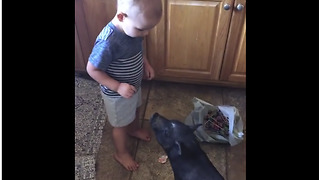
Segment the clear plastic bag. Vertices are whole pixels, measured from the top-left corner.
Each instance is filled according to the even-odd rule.
[[[243,139],[243,123],[241,117],[237,108],[229,105],[225,105],[215,106],[209,103],[198,98],[194,97],[192,101],[194,105],[194,110],[189,114],[185,120],[185,124],[189,125],[202,124],[202,126],[198,127],[194,133],[200,142],[219,143],[228,143],[232,146],[240,143]]]

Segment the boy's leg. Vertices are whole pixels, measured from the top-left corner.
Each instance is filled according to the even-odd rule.
[[[115,146],[116,152],[114,155],[114,158],[128,170],[132,171],[137,169],[139,165],[134,160],[130,154],[126,146],[127,138],[127,127],[114,127],[112,132],[113,140]]]
[[[138,107],[136,111],[136,113],[134,121],[129,124],[128,127],[128,134],[131,136],[141,139],[145,141],[150,141],[151,139],[151,135],[149,131],[140,127],[139,122],[139,117],[140,107]]]

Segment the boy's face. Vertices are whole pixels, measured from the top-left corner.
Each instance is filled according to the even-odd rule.
[[[156,18],[156,17],[151,18],[146,17],[142,14],[141,14],[134,17],[130,16],[124,17],[122,26],[123,30],[128,36],[133,37],[142,37],[146,36],[153,27],[157,25],[160,20],[160,18]]]
[[[162,10],[161,5],[161,1],[157,0],[153,2],[149,0],[144,0],[146,1],[140,1],[141,4],[138,4],[127,9],[120,13],[122,17],[121,16],[119,20],[122,22],[122,28],[123,30],[128,36],[133,37],[143,37],[147,35],[152,28],[158,24],[161,18],[161,14]]]

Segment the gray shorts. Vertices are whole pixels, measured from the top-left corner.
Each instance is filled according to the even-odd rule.
[[[142,105],[141,92],[141,86],[138,91],[130,98],[118,97],[110,97],[101,92],[108,118],[109,123],[114,127],[122,127],[132,123],[136,116],[136,109]]]

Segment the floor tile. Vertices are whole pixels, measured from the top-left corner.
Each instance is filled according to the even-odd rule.
[[[240,143],[234,146],[231,146],[227,148],[227,166],[228,176],[227,174],[228,179],[226,180],[246,180],[246,139],[245,136],[243,142]]]
[[[164,115],[169,119],[175,119],[179,120],[184,121],[186,118],[194,108],[192,101],[193,97],[197,97],[201,99],[206,100],[214,104],[222,104],[222,93],[221,88],[216,88],[208,86],[177,83],[173,83],[154,81],[151,87],[148,99],[147,106],[145,114],[144,119],[150,119],[153,113],[157,112],[160,114]]]
[[[143,125],[149,128],[149,122],[148,120],[155,111],[169,119],[176,119],[183,122],[193,109],[194,107],[192,102],[192,98],[195,97],[205,100],[213,104],[222,104],[222,88],[198,85],[161,82],[153,82],[150,91],[145,116],[146,121]],[[141,161],[143,168],[139,168],[139,172],[134,172],[132,178],[133,179],[142,179],[146,177],[153,179],[173,179],[173,175],[169,165],[169,163],[164,165],[157,162],[157,160],[164,152],[161,147],[156,141],[154,137],[150,143],[139,142],[136,159]],[[201,143],[201,146],[207,154],[209,158],[223,176],[226,177],[226,146],[224,145]]]
[[[165,155],[165,153],[161,146],[158,144],[152,131],[151,131],[149,121],[144,121],[143,126],[143,127],[148,129],[152,132],[152,137],[150,142],[139,141],[137,154],[136,155],[136,159],[139,164],[139,168],[138,171],[133,172],[132,175],[131,180],[144,180],[142,179],[149,180],[172,180],[174,179],[172,170],[169,161],[168,161],[164,164],[158,163],[158,159],[161,155]]]
[[[125,180],[129,179],[132,173],[128,171],[113,158],[113,155],[115,150],[113,145],[112,134],[112,128],[108,121],[106,116],[106,125],[104,126],[104,130],[102,138],[99,152],[97,156],[96,171],[97,180],[115,180],[113,179]],[[143,117],[149,90],[150,83],[145,81],[142,85],[142,106],[141,106],[139,115],[140,119],[139,118],[141,124],[143,121]],[[137,146],[138,140],[135,138],[129,137],[128,148],[129,148],[132,155],[135,156],[137,150]]]
[[[226,105],[230,105],[234,106],[238,109],[243,122],[244,128],[245,131],[246,127],[246,91],[245,89],[231,88],[224,88],[223,91],[223,103]]]
[[[113,156],[114,152],[115,152],[112,138],[111,134],[112,132],[112,128],[109,123],[106,123],[101,141],[101,143],[99,151],[97,155],[96,170],[96,180],[113,180],[117,179],[122,180],[128,180],[130,176],[131,173],[127,170],[114,159]],[[127,144],[130,151],[130,153],[134,155],[136,151],[137,141],[136,139],[132,138],[129,137],[129,140]]]
[[[96,173],[97,180],[111,180],[115,179],[124,180],[173,180],[174,178],[169,160],[163,164],[159,163],[158,159],[161,155],[165,155],[164,151],[157,141],[150,127],[149,119],[153,113],[157,112],[163,115],[169,119],[176,119],[183,122],[194,108],[191,98],[196,97],[206,101],[214,105],[223,105],[225,104],[237,106],[245,124],[246,121],[245,90],[241,89],[210,86],[175,83],[156,81],[143,81],[142,90],[142,97],[143,101],[139,116],[142,127],[147,128],[152,134],[151,142],[147,142],[131,138],[128,144],[132,154],[135,154],[135,159],[140,165],[139,169],[131,173],[125,169],[113,159],[114,148],[112,142],[111,133],[112,129],[109,123],[106,121],[103,131],[100,148],[97,157],[96,167],[97,175]],[[245,151],[246,139],[241,144],[231,147],[227,144],[200,143],[201,147],[207,154],[211,161],[220,173],[224,176],[226,180],[245,180],[245,175],[246,155]]]
[[[238,144],[234,146],[229,146],[227,149],[227,162],[228,180],[245,180],[246,178],[246,134],[245,132],[244,139],[244,140]],[[223,91],[223,100],[224,104],[235,106],[238,110],[244,125],[244,133],[246,129],[246,97],[245,90],[243,89],[229,88],[225,88]]]
[[[200,143],[201,148],[204,150],[212,163],[224,178],[226,178],[227,174],[226,159],[226,149],[228,145],[224,144],[217,144],[207,143],[201,142],[203,143]]]

